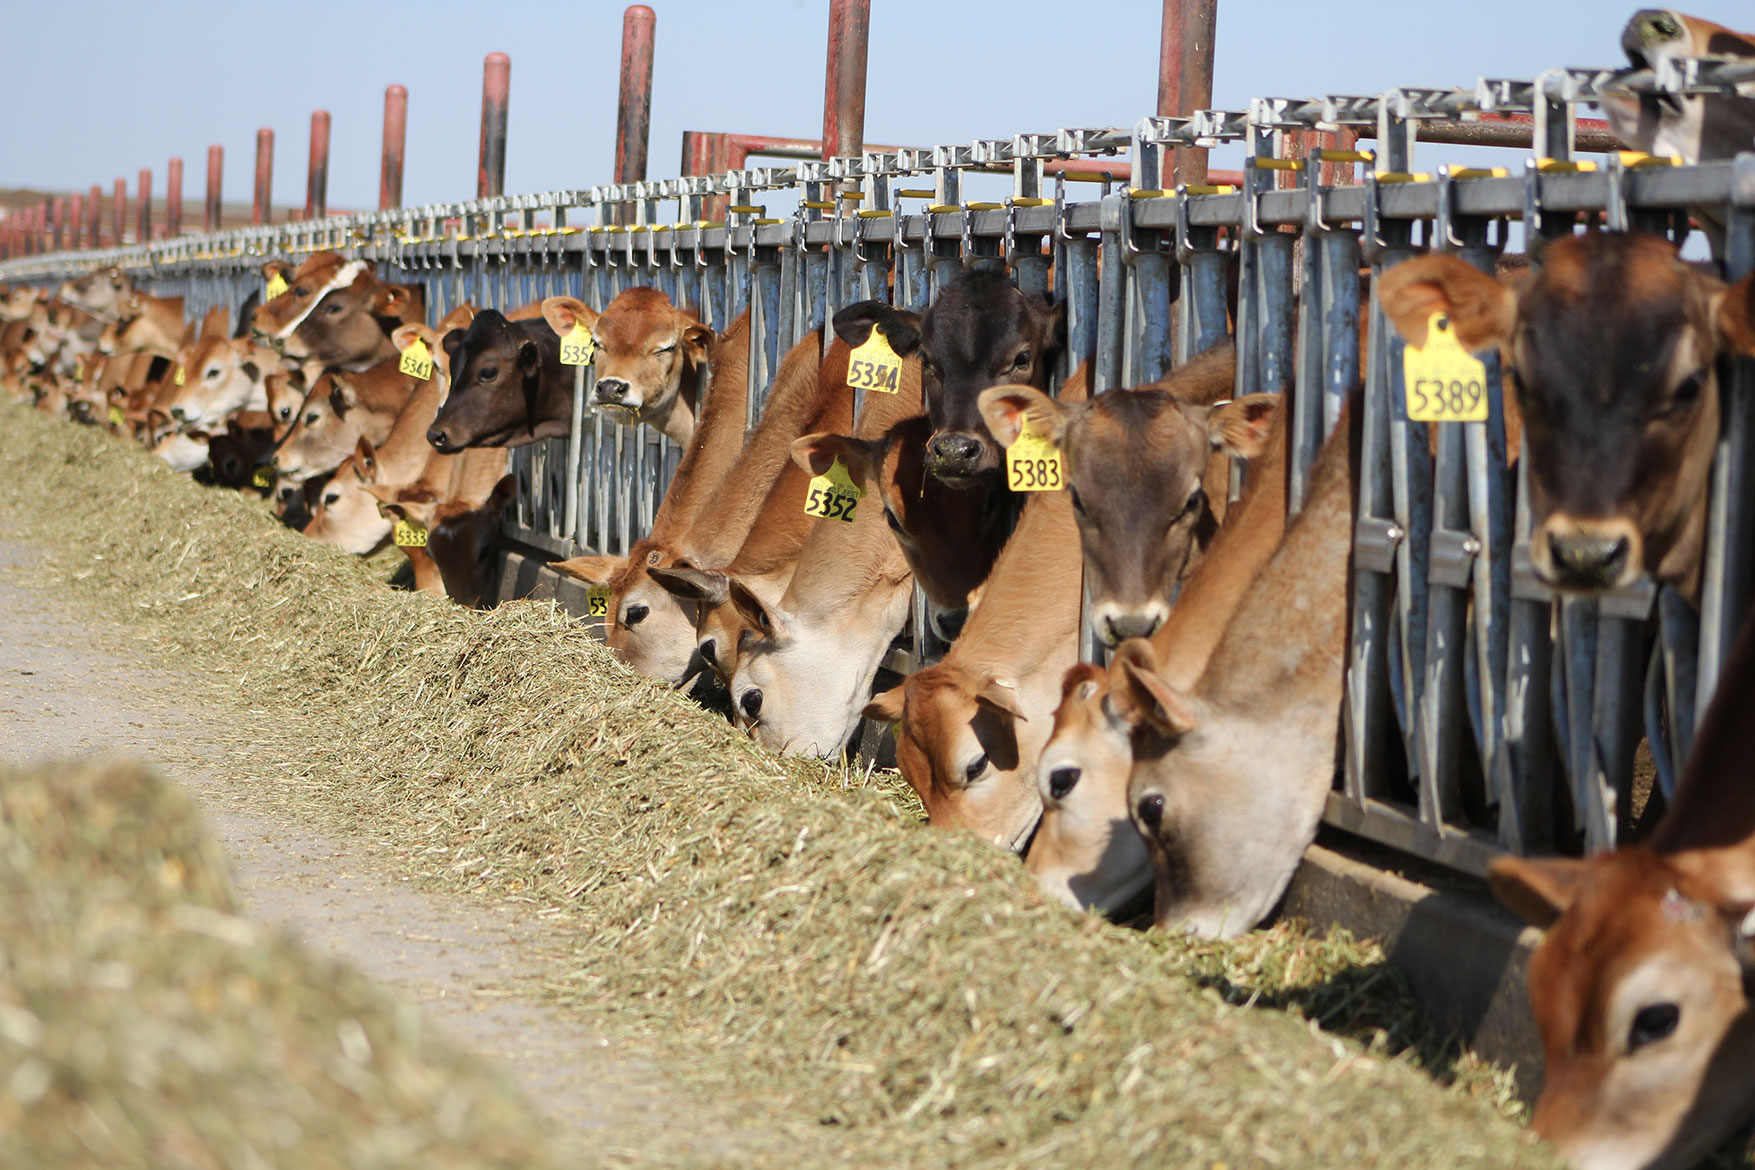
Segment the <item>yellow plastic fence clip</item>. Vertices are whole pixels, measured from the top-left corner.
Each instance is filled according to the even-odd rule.
[[[1151,189],[1129,188],[1126,193],[1130,199],[1147,199],[1168,198],[1175,196],[1175,191],[1166,189]]]
[[[1549,158],[1537,159],[1537,170],[1541,173],[1594,173],[1598,168],[1594,161],[1584,160],[1565,160]]]
[[[731,205],[726,208],[727,213],[760,215],[766,208],[755,205]]]
[[[926,207],[926,212],[934,214],[945,213],[954,213],[963,210],[958,205],[948,204],[933,204]]]
[[[1015,207],[1036,207],[1053,205],[1053,200],[1044,198],[1026,197],[1013,197],[1006,200],[1007,205]]]
[[[578,234],[582,229],[576,227],[567,226],[554,229],[554,234],[565,235]]]
[[[1660,156],[1638,151],[1619,151],[1617,154],[1624,169],[1640,169],[1652,167],[1681,166],[1684,160],[1678,155]]]
[[[1424,172],[1376,172],[1376,181],[1380,184],[1405,183],[1423,183],[1431,181],[1431,174]]]
[[[1301,171],[1304,166],[1303,160],[1295,159],[1263,158],[1252,158],[1247,160],[1248,164],[1256,169],[1279,171]]]
[[[1316,156],[1320,161],[1368,164],[1375,162],[1375,155],[1373,151],[1345,150],[1323,148],[1316,151]]]
[[[801,200],[799,205],[805,208],[819,210],[833,210],[836,204],[832,201],[823,201]]]
[[[1452,180],[1487,178],[1504,178],[1509,176],[1506,168],[1498,167],[1485,168],[1471,167],[1453,169],[1448,174]]]
[[[1184,189],[1189,195],[1221,195],[1234,193],[1238,190],[1234,185],[1224,184],[1188,184]]]
[[[1111,173],[1100,171],[1080,171],[1068,170],[1060,173],[1059,177],[1069,182],[1085,182],[1089,183],[1113,181],[1115,176]]]
[[[864,192],[842,192],[837,196],[841,201],[850,202],[864,201],[865,196]]]
[[[694,223],[695,228],[699,230],[713,230],[725,227],[724,221],[715,221],[701,220]]]
[[[964,205],[965,210],[975,211],[994,210],[1003,208],[1003,204],[991,202],[969,202]]]
[[[855,212],[856,217],[861,219],[884,218],[894,216],[894,211],[886,209],[860,209]]]
[[[777,218],[759,218],[752,222],[757,226],[767,225],[781,224],[784,220]]]
[[[929,189],[898,189],[895,193],[898,198],[908,198],[931,199],[936,198],[936,191]]]

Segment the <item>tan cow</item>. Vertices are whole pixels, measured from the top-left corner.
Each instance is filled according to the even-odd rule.
[[[399,491],[397,502],[385,504],[385,511],[395,518],[409,520],[426,532],[426,544],[422,550],[405,549],[416,572],[416,587],[425,593],[438,591],[429,574],[436,574],[443,592],[466,607],[481,607],[491,585],[495,551],[504,513],[516,497],[516,477],[504,474],[506,449],[467,449],[454,457],[449,484],[442,495],[430,498],[422,487]]]
[[[185,384],[173,387],[162,404],[174,421],[186,427],[209,428],[221,427],[228,416],[242,410],[268,410],[265,378],[280,367],[278,355],[246,338],[236,339],[204,331],[184,362]]]
[[[543,315],[557,335],[565,337],[580,323],[591,331],[597,346],[592,404],[625,425],[648,424],[681,445],[687,445],[699,411],[697,372],[707,361],[714,334],[691,313],[673,305],[663,291],[639,286],[620,293],[600,315],[574,297],[552,297],[542,302]]]
[[[360,373],[330,370],[317,379],[292,425],[275,452],[273,464],[280,479],[293,486],[336,468],[352,453],[362,435],[377,445],[385,443],[394,424],[420,382],[400,371],[394,357]]]
[[[1747,781],[1755,729],[1747,715],[1755,692],[1755,625],[1746,621],[1698,733],[1674,799],[1647,843],[1583,859],[1500,859],[1491,867],[1491,885],[1501,900],[1547,933],[1529,963],[1529,993],[1545,1052],[1544,1085],[1533,1116],[1534,1128],[1578,1170],[1690,1167],[1755,1115],[1755,1017],[1748,990],[1755,985],[1755,791]]]
[[[422,322],[425,303],[419,286],[392,285],[379,280],[371,260],[348,260],[333,251],[321,251],[308,256],[297,270],[286,276],[288,290],[258,306],[252,322],[254,331],[296,362],[315,362],[359,373],[397,355],[389,335],[396,325]],[[284,264],[272,261],[265,275],[284,270]]]

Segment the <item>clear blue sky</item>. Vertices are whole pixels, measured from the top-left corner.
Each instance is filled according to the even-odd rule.
[[[198,207],[209,142],[225,145],[227,199],[249,198],[256,128],[276,129],[275,205],[303,204],[310,112],[327,107],[333,118],[330,205],[375,206],[383,88],[395,81],[410,88],[405,198],[411,205],[473,196],[483,55],[499,49],[512,57],[507,191],[585,187],[611,178],[622,2],[499,4],[481,0],[303,0],[290,4],[81,0],[9,2],[0,57],[14,104],[0,138],[0,185],[84,189],[151,167],[161,199],[167,157],[185,158],[185,202]],[[920,145],[1089,125],[1130,125],[1155,105],[1160,0],[873,0],[866,133],[870,141]],[[1530,77],[1545,66],[1619,64],[1618,32],[1636,5],[1598,0],[1326,0],[1219,0],[1215,106],[1235,109],[1251,97],[1380,92],[1394,85],[1470,85],[1477,76]],[[827,0],[652,0],[658,16],[650,177],[675,175],[684,128],[814,137],[820,132]],[[1734,27],[1755,25],[1755,7],[1746,0],[1699,0],[1691,10]]]

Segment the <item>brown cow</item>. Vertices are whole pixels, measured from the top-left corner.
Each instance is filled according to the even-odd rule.
[[[591,332],[597,346],[592,404],[625,425],[647,424],[681,445],[686,445],[699,413],[697,370],[707,362],[714,334],[691,313],[673,305],[666,295],[656,288],[640,287],[625,290],[600,314],[573,297],[550,297],[542,303],[543,315],[558,336],[565,336],[581,323]]]
[[[292,425],[275,452],[273,463],[279,476],[286,484],[297,485],[316,475],[335,470],[354,450],[359,438],[365,436],[377,446],[385,442],[398,417],[420,383],[398,369],[398,362],[391,358],[360,374],[332,369],[317,379]]]
[[[425,315],[424,300],[419,286],[392,285],[378,280],[371,260],[348,260],[332,251],[313,252],[287,279],[288,291],[260,305],[253,316],[253,331],[281,349],[289,359],[360,372],[397,355],[389,336],[397,325],[421,322]]]
[[[1380,279],[1380,301],[1395,327],[1411,344],[1424,345],[1431,313],[1448,313],[1460,344],[1474,351],[1497,345],[1522,411],[1528,454],[1532,509],[1531,562],[1542,579],[1562,590],[1586,593],[1629,586],[1644,572],[1699,597],[1710,466],[1720,427],[1718,357],[1730,353],[1755,354],[1749,276],[1731,287],[1681,261],[1667,240],[1643,233],[1589,234],[1556,240],[1545,248],[1541,266],[1525,284],[1505,285],[1454,256],[1431,255],[1396,265]]]
[[[574,376],[571,368],[561,365],[559,337],[540,319],[486,309],[475,313],[466,328],[450,330],[441,338],[451,376],[451,391],[428,433],[428,441],[440,452],[454,452],[470,447],[514,447],[570,434]]]
[[[1528,976],[1530,1001],[1544,1041],[1545,1079],[1532,1124],[1578,1170],[1691,1167],[1755,1115],[1755,1015],[1749,999],[1755,975],[1755,791],[1748,783],[1748,762],[1755,750],[1755,726],[1747,717],[1755,692],[1755,623],[1745,623],[1702,724],[1674,799],[1647,843],[1583,859],[1499,859],[1489,873],[1494,893],[1547,934],[1531,959]]]

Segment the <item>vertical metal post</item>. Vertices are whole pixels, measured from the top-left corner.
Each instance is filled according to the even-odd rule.
[[[52,245],[54,251],[61,251],[64,246],[64,238],[68,215],[68,201],[64,195],[54,200],[51,223]]]
[[[222,214],[221,198],[224,150],[221,144],[211,144],[208,148],[206,182],[204,202],[203,231],[210,232],[220,230]]]
[[[77,192],[71,197],[70,212],[67,222],[71,228],[67,246],[73,250],[81,250],[85,247],[84,234],[84,215],[85,195]]]
[[[165,235],[173,238],[181,235],[183,168],[183,160],[179,157],[173,157],[168,161],[167,168],[166,210],[165,217]]]
[[[379,206],[380,210],[401,208],[402,202],[407,110],[407,88],[398,84],[392,84],[386,88],[385,97],[381,156]]]
[[[125,178],[117,178],[114,183],[112,213],[114,243],[116,247],[122,245],[125,237],[126,219],[127,189]]]
[[[483,90],[478,166],[477,198],[487,198],[503,194],[507,135],[510,59],[504,52],[491,52],[484,59]]]
[[[644,181],[647,173],[653,60],[655,48],[655,12],[645,5],[631,5],[624,12],[622,49],[615,138],[614,179],[618,184]],[[612,211],[613,223],[630,225],[638,220],[634,204],[618,204]]]
[[[89,246],[94,249],[100,246],[101,238],[101,211],[102,189],[100,185],[93,184],[88,192],[89,216],[89,226],[88,230]]]
[[[142,168],[138,173],[137,196],[138,203],[137,214],[137,241],[143,243],[151,240],[152,204],[152,171],[148,168]]]
[[[307,198],[305,208],[305,217],[308,221],[326,216],[326,198],[330,140],[331,116],[328,111],[322,109],[313,112],[311,119],[307,181]]]
[[[256,225],[264,225],[270,221],[274,131],[265,127],[258,130],[257,135],[252,223]]]
[[[822,158],[859,154],[863,150],[870,7],[870,0],[831,0],[829,21],[822,142]]]
[[[1157,113],[1161,116],[1186,116],[1193,111],[1210,107],[1212,99],[1214,44],[1217,0],[1163,0]],[[1172,183],[1204,184],[1207,176],[1207,152],[1204,148],[1178,147],[1174,149]]]

